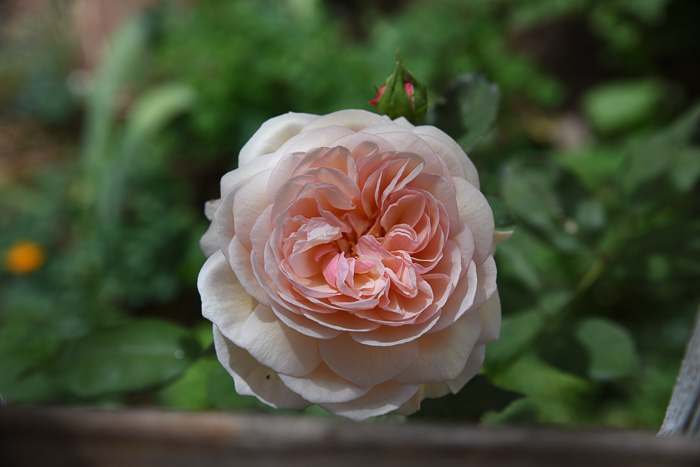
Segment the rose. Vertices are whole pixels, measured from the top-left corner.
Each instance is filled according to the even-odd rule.
[[[356,420],[396,410],[407,415],[419,409],[421,399],[458,391],[478,371],[484,360],[484,345],[499,336],[500,306],[496,288],[496,267],[493,259],[494,223],[492,211],[480,190],[476,168],[454,140],[433,126],[413,126],[402,118],[394,120],[361,110],[346,110],[323,116],[290,113],[266,121],[239,153],[239,168],[228,173],[221,179],[221,199],[207,203],[206,212],[212,223],[200,242],[207,257],[198,279],[204,316],[212,321],[217,357],[233,377],[238,394],[251,395],[276,408],[303,408],[315,403],[329,411]]]

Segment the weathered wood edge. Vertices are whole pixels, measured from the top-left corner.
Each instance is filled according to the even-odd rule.
[[[693,437],[697,437],[700,432],[700,310],[699,310],[691,337],[687,346],[684,358],[681,365],[678,378],[671,397],[662,426],[658,434],[661,437],[675,436],[679,435]]]
[[[95,411],[62,408],[46,409],[5,408],[0,411],[0,466],[58,465],[135,466],[243,465],[249,466],[286,465],[369,465],[396,466],[428,465],[515,466],[585,466],[700,466],[700,445],[686,438],[656,438],[653,433],[633,433],[607,430],[589,432],[531,428],[485,428],[455,424],[403,423],[356,423],[308,417],[171,412],[158,410]]]

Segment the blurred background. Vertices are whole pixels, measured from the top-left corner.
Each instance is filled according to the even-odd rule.
[[[488,345],[485,370],[458,395],[425,401],[416,418],[451,419],[489,424],[538,423],[572,427],[605,426],[655,430],[660,426],[698,307],[700,292],[700,133],[700,35],[697,31],[700,3],[694,0],[439,0],[358,0],[218,1],[197,0],[0,0],[0,313],[0,392],[9,405],[154,406],[185,410],[266,411],[252,398],[236,396],[232,381],[211,353],[211,325],[201,317],[195,279],[204,260],[197,243],[207,226],[202,204],[219,196],[219,177],[236,166],[237,152],[264,120],[287,111],[325,113],[346,108],[364,108],[393,68],[397,47],[407,67],[426,84],[431,104],[444,95],[457,101],[454,119],[431,117],[461,142],[477,166],[499,226],[516,232],[496,253],[504,319],[501,341]],[[472,84],[468,91],[450,85],[459,77]],[[477,138],[463,132],[485,122]],[[323,409],[309,408],[308,416],[325,416]]]

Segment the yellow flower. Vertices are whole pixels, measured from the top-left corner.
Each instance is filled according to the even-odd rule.
[[[38,269],[44,263],[45,257],[44,251],[40,245],[32,241],[18,241],[12,244],[6,252],[4,260],[4,266],[7,271],[13,274],[20,275],[28,274]]]

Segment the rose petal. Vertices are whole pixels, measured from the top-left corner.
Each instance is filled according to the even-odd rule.
[[[348,128],[354,131],[358,131],[371,126],[391,123],[391,119],[386,116],[363,110],[352,109],[348,109],[331,113],[309,122],[304,126],[303,130],[306,131],[314,129],[324,129],[330,126],[339,126]]]
[[[439,319],[440,315],[436,314],[424,322],[411,325],[399,326],[381,326],[376,329],[365,332],[350,332],[350,336],[357,342],[365,345],[383,347],[401,344],[415,340],[422,336],[429,331]]]
[[[419,346],[419,355],[413,364],[393,379],[397,381],[413,384],[440,382],[456,378],[462,371],[476,342],[480,335],[482,328],[482,319],[478,313],[468,313],[451,326],[440,332],[427,334],[417,341]]]
[[[230,241],[228,252],[229,264],[239,282],[246,292],[259,302],[265,305],[269,305],[269,297],[265,291],[261,286],[253,271],[251,253],[245,249],[236,236]]]
[[[362,396],[368,392],[371,388],[357,385],[339,376],[328,368],[327,366],[322,364],[309,374],[301,378],[297,378],[280,374],[280,378],[285,385],[294,392],[298,394],[303,394],[306,399],[316,404],[327,403],[341,403],[350,401]]]
[[[243,325],[258,305],[257,301],[248,294],[236,277],[221,251],[217,251],[207,259],[199,274],[198,281],[198,287],[202,302],[202,312],[203,316],[213,322],[229,340],[240,345]]]
[[[284,143],[293,136],[299,133],[304,126],[319,117],[315,115],[291,112],[268,120],[264,123],[260,127],[240,151],[238,159],[239,166],[243,166],[261,155],[271,153],[275,151]]]
[[[323,359],[332,370],[341,376],[361,386],[374,386],[393,378],[413,363],[418,356],[419,347],[415,341],[389,347],[377,347],[360,344],[346,334],[342,334],[334,339],[319,341],[319,348]]]
[[[399,383],[393,381],[389,381],[374,387],[365,395],[357,399],[345,403],[331,404],[320,404],[321,407],[334,414],[346,417],[356,421],[364,420],[369,417],[382,415],[397,409],[413,396],[419,389],[420,385],[410,385]]]
[[[441,315],[439,320],[431,331],[436,332],[444,329],[453,324],[473,306],[478,287],[478,268],[472,261],[462,279],[461,278],[452,294],[448,299],[441,311]]]
[[[220,250],[215,224],[211,223],[201,238],[199,242],[200,248],[206,257],[210,256],[215,252]]]
[[[485,345],[477,345],[473,349],[465,366],[461,373],[456,378],[440,383],[425,384],[423,387],[423,396],[426,398],[432,398],[441,397],[449,393],[457,394],[463,388],[465,384],[477,374],[483,364],[485,356]]]
[[[478,189],[480,187],[478,173],[473,163],[461,147],[454,140],[441,130],[433,126],[418,126],[412,131],[418,135],[438,154],[442,157],[453,176],[463,177]]]
[[[474,259],[477,264],[482,263],[491,252],[494,236],[494,222],[493,213],[484,195],[473,185],[461,178],[455,177],[453,179],[456,192],[457,204],[459,211],[459,216],[464,220],[471,231],[474,237],[475,246]]]
[[[499,338],[501,323],[501,304],[498,292],[495,292],[487,302],[479,308],[478,312],[481,316],[483,322],[481,335],[476,345],[481,345],[495,341]]]
[[[239,394],[255,396],[263,402],[275,408],[282,409],[302,409],[312,405],[285,386],[275,372],[263,366],[259,363],[244,350],[238,347],[226,338],[219,330],[215,324],[213,330],[214,340],[217,356],[226,370],[230,373],[233,378],[236,390]]]
[[[241,243],[249,252],[252,247],[250,237],[250,233],[256,220],[260,216],[267,206],[266,196],[268,181],[270,177],[271,171],[262,171],[240,185],[234,196],[232,213],[233,217],[235,235]]]
[[[297,332],[282,323],[276,316],[269,306],[258,305],[246,321],[241,332],[241,347],[248,351],[250,355],[263,365],[277,372],[293,376],[303,376],[314,370],[321,362],[317,340]]]

